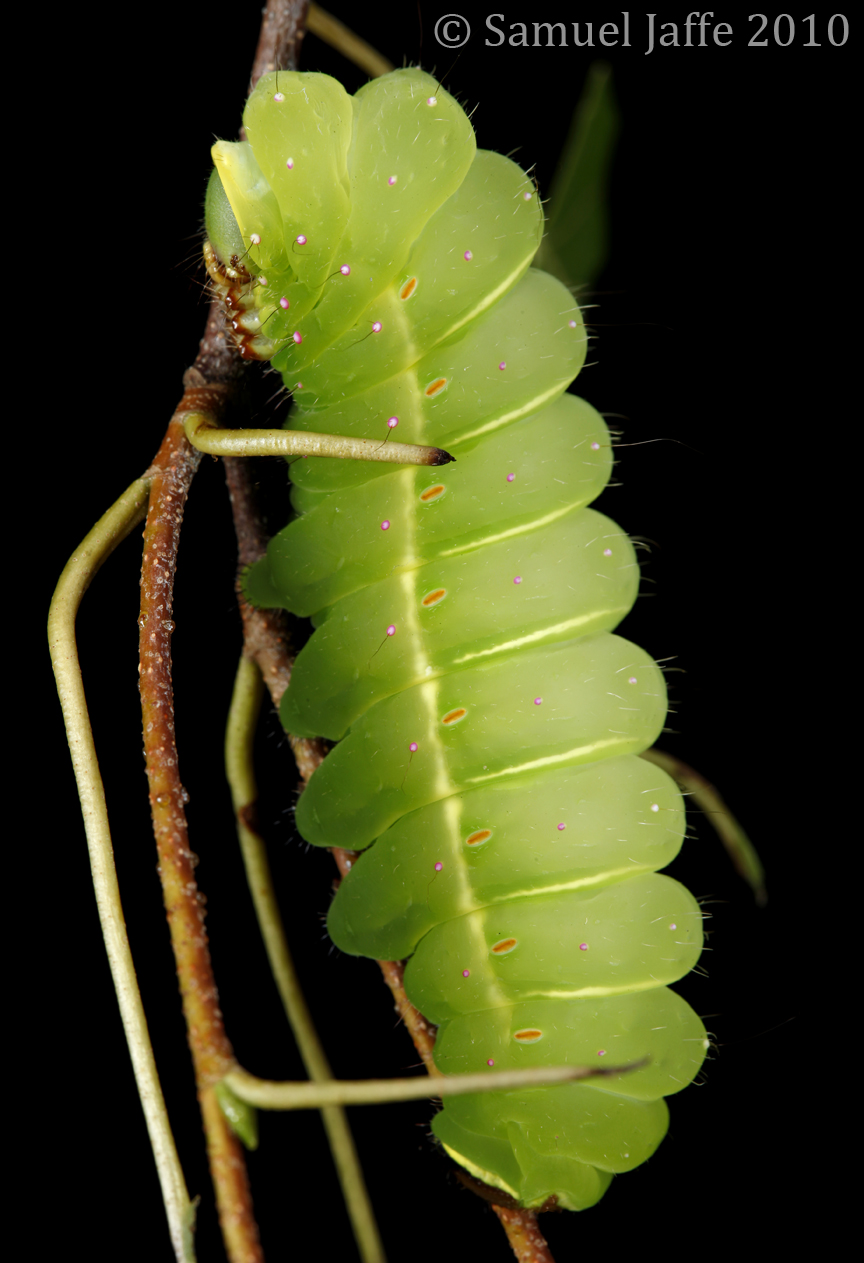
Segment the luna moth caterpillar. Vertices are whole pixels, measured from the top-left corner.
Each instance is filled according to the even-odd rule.
[[[809,93],[806,118],[795,113],[799,98],[792,92],[792,56],[772,61],[766,78],[763,56],[755,69],[750,54],[735,60],[737,95],[720,92],[718,84],[727,82],[732,54],[671,52],[660,74],[651,60],[641,61],[641,49],[630,56],[611,52],[625,104],[627,149],[618,170],[620,221],[615,236],[616,270],[612,287],[625,285],[644,298],[634,309],[613,296],[602,297],[607,320],[617,302],[623,320],[658,321],[633,332],[606,333],[603,359],[585,378],[584,393],[598,405],[625,411],[635,418],[625,438],[652,437],[667,432],[689,439],[692,445],[713,453],[709,476],[717,465],[716,486],[708,477],[699,459],[678,448],[634,448],[626,453],[625,491],[609,494],[628,498],[629,510],[609,508],[632,531],[642,530],[673,547],[658,555],[663,572],[663,602],[645,603],[641,614],[663,617],[662,604],[670,626],[661,634],[632,633],[658,655],[679,651],[684,662],[702,663],[703,697],[685,709],[683,727],[699,753],[688,754],[722,783],[739,783],[739,767],[759,767],[760,775],[737,790],[750,793],[749,818],[778,812],[777,837],[793,837],[798,809],[785,816],[784,800],[764,794],[765,732],[774,731],[787,694],[770,682],[784,679],[786,662],[770,630],[777,593],[795,589],[802,569],[798,556],[774,557],[767,579],[758,576],[751,541],[771,539],[775,516],[783,511],[781,488],[789,486],[797,451],[748,410],[746,422],[737,410],[750,388],[740,384],[747,365],[764,365],[765,379],[771,381],[771,415],[794,416],[802,385],[795,320],[791,328],[776,317],[787,294],[791,310],[794,297],[787,265],[790,226],[785,208],[797,206],[797,216],[812,227],[838,198],[822,201],[825,191],[835,189],[843,165],[838,160],[828,117],[813,102],[833,102],[840,87],[833,78],[831,94]],[[154,217],[141,203],[138,168],[122,163],[113,174],[127,212],[129,241],[145,242],[148,269],[157,283],[147,306],[158,315],[161,348],[166,330],[177,340],[173,357],[157,355],[153,338],[146,339],[147,375],[136,373],[136,398],[140,398],[142,423],[117,432],[109,452],[92,454],[76,470],[76,497],[66,496],[68,465],[58,466],[57,496],[62,494],[68,532],[45,541],[57,556],[45,568],[53,573],[62,562],[70,540],[79,537],[104,506],[106,493],[117,492],[131,470],[147,462],[153,440],[144,420],[164,408],[179,367],[188,362],[197,334],[193,287],[174,268],[183,250],[176,244],[185,235],[194,232],[199,185],[205,177],[190,167],[191,137],[204,155],[210,130],[230,136],[236,124],[236,103],[242,98],[244,66],[221,94],[203,70],[178,85],[170,103],[148,96],[149,116],[141,115],[144,97],[126,95],[124,153],[137,143],[148,162],[153,156],[153,136],[168,137],[160,144],[160,189],[177,189],[170,214]],[[716,1207],[729,1203],[734,1183],[724,1184],[740,1144],[740,1129],[734,1131],[734,1145],[726,1121],[734,1115],[749,1120],[748,1134],[790,1137],[772,1146],[771,1170],[785,1170],[783,1153],[793,1154],[782,1084],[785,1062],[770,1054],[777,1035],[744,1047],[744,1066],[735,1047],[727,1051],[722,1074],[712,1074],[711,1090],[676,1100],[676,1131],[655,1160],[621,1183],[627,1188],[628,1207],[643,1206],[648,1214],[661,1198],[662,1171],[673,1172],[675,1185],[688,1205],[717,1222]],[[152,1225],[155,1252],[163,1231],[144,1136],[140,1177],[133,1182],[123,1175],[114,1155],[134,1153],[139,1108],[127,1085],[122,1041],[111,1051],[116,1034],[113,1016],[102,1021],[98,1003],[102,948],[95,942],[92,965],[78,923],[79,910],[91,906],[78,853],[72,845],[55,857],[64,897],[55,908],[58,924],[75,908],[76,925],[69,924],[69,940],[85,962],[76,966],[87,987],[76,992],[76,1012],[106,1052],[102,1075],[111,1075],[111,1110],[103,1111],[98,1134],[92,1137],[92,1167],[114,1191],[104,1213],[117,1207],[118,1225],[127,1226],[131,1213],[142,1232]],[[190,597],[185,614],[181,607],[177,653],[191,632],[193,606],[208,611],[208,630],[197,634],[194,656],[187,659],[183,675],[200,688],[186,712],[217,728],[224,712],[224,689],[212,687],[224,652],[211,643],[212,630],[223,644],[234,634],[229,595],[220,602],[209,595],[218,579],[219,548],[231,548],[218,542],[220,490],[208,501],[207,469],[202,488],[195,490],[207,526],[199,545],[191,515],[184,577]],[[468,85],[473,100],[508,102],[497,91],[500,82],[518,84],[518,110],[537,137],[525,150],[528,163],[546,132],[560,135],[573,97],[563,90],[558,50],[512,53],[493,62],[492,55],[471,47],[463,54],[460,85]],[[699,1011],[725,1007],[734,1029],[762,1030],[795,1009],[786,974],[765,973],[758,963],[771,957],[768,939],[745,923],[738,948],[727,931],[724,963],[721,954],[710,959],[725,999],[696,1002]],[[118,592],[107,575],[109,598],[102,604],[98,584],[87,599],[96,602],[92,616],[85,614],[98,654],[90,663],[92,679],[103,669],[107,681],[101,700],[93,686],[104,739],[102,759],[119,778],[118,803],[134,799],[140,790],[135,770],[124,780],[120,718],[124,691],[112,682],[123,675],[123,654],[111,674]],[[134,830],[125,837],[119,860],[126,867],[126,900],[139,941],[148,942],[146,925],[161,924],[146,830],[139,837],[140,862],[135,857]],[[414,1157],[426,1188],[431,1170],[437,1170],[420,1135],[408,1152],[398,1150],[403,1126],[394,1124],[394,1111],[354,1112],[369,1145],[390,1128],[376,1172],[389,1172],[387,1190]],[[160,1042],[162,1064],[170,1081],[171,1065],[185,1050],[169,1015],[162,1022],[156,997],[163,983],[172,995],[170,966],[161,957],[160,939],[138,963],[149,986],[148,1011]],[[615,1199],[606,1198],[589,1216],[551,1217],[551,1231],[579,1233],[567,1239],[583,1245],[612,1227],[635,1243],[644,1229],[621,1219]],[[370,1006],[374,1006],[374,990],[349,1028],[356,1033],[354,1056],[342,1073],[381,1073],[386,1054],[380,1039],[370,1057]],[[823,173],[810,190],[790,186],[783,175],[799,152],[793,138],[822,127],[819,151],[806,159]],[[262,1022],[260,1010],[241,1010],[251,972],[223,959],[220,981],[230,1007],[250,1024]],[[747,611],[747,633],[737,621],[731,636],[717,627],[710,639],[714,598],[708,596],[709,579],[731,611],[739,602]],[[778,166],[771,168],[775,184],[766,183],[762,123],[767,127],[768,110],[760,94],[766,82],[783,105],[785,122],[764,132]],[[209,888],[216,934],[224,904],[217,871],[202,846],[204,884]],[[198,787],[213,776],[206,766],[196,775],[192,767],[195,743],[185,751],[195,809],[201,816],[208,804]],[[99,368],[114,398],[120,398],[129,376],[128,361],[118,361],[116,378],[110,360]],[[163,64],[165,47],[147,45],[147,56],[137,65],[133,51],[128,74],[152,75],[153,67]],[[206,1173],[196,1172],[197,1119],[191,1117],[186,1160],[191,1164],[190,1186],[202,1189]],[[296,1147],[307,1155],[314,1145],[314,1121],[297,1115],[289,1121],[302,1137]],[[685,879],[699,893],[716,892],[721,877],[705,868]],[[717,347],[736,329],[720,372],[709,352],[712,339]],[[298,857],[327,886],[323,856]],[[75,372],[72,345],[54,348],[69,375]],[[182,1120],[185,1082],[181,1068],[172,1100]],[[348,962],[329,960],[321,947],[322,965],[344,979]],[[133,736],[127,753],[136,760],[134,686],[128,729]],[[747,216],[739,219],[735,189],[747,188]],[[172,30],[183,49],[182,15],[171,10]],[[508,149],[512,139],[506,133],[483,142],[493,148]],[[735,986],[723,979],[732,959],[740,968]],[[296,1165],[279,1169],[278,1179],[301,1179]],[[449,1216],[458,1215],[467,1197],[447,1200]],[[746,721],[742,727],[733,695],[745,697]],[[94,226],[82,217],[80,239],[92,240]],[[792,934],[792,922],[773,932],[776,943]],[[112,248],[112,269],[122,268],[116,234]],[[823,267],[818,294],[830,293],[829,279]],[[694,79],[686,58],[701,58],[700,71]],[[85,1077],[91,1068],[91,1044],[79,1073]],[[488,135],[493,127],[487,110],[478,116]],[[222,567],[225,592],[230,588],[230,560]],[[317,969],[318,954],[310,949],[307,967]],[[615,338],[628,343],[616,362]],[[135,562],[129,563],[128,586],[134,588]],[[681,328],[712,331],[697,339]],[[702,864],[693,847],[685,864]],[[726,924],[736,908],[730,889]],[[407,1060],[395,1051],[394,1074]],[[772,1004],[771,1017],[763,1017],[765,996]],[[284,1074],[298,1071],[275,1065],[270,1072]],[[656,525],[653,518],[666,505],[667,516]],[[474,1222],[475,1209],[465,1213],[465,1223]],[[789,646],[789,667],[799,651]],[[808,67],[824,54],[808,54]],[[188,41],[190,65],[196,37]],[[206,1208],[200,1214],[206,1241]],[[385,1028],[390,1010],[381,1003]],[[761,664],[772,661],[772,672],[763,672]],[[680,571],[669,557],[681,555]],[[107,1011],[113,1013],[113,1000],[107,995]],[[123,323],[132,317],[124,304]],[[645,384],[641,402],[636,387]],[[70,820],[70,838],[78,827]],[[282,808],[273,806],[274,822]]]
[[[350,98],[336,80],[319,74],[275,73],[261,78],[243,112],[246,141],[216,143],[207,207],[209,271],[225,295],[243,353],[272,361],[296,399],[291,428],[357,437],[373,435],[446,448],[457,463],[445,471],[309,457],[292,469],[296,516],[245,577],[247,600],[312,618],[315,631],[299,655],[280,711],[287,732],[337,741],[297,804],[297,827],[307,842],[364,852],[340,886],[327,922],[332,940],[344,952],[407,962],[407,996],[438,1029],[435,1062],[444,1073],[561,1063],[644,1062],[628,1078],[461,1097],[435,1116],[431,1128],[451,1157],[476,1178],[528,1208],[586,1209],[602,1197],[614,1173],[634,1169],[651,1155],[668,1127],[664,1097],[685,1087],[699,1071],[708,1042],[701,1020],[668,986],[694,967],[702,949],[702,910],[683,886],[656,871],[674,859],[685,833],[681,793],[664,771],[638,758],[665,726],[666,693],[662,672],[643,650],[611,633],[637,597],[639,565],[626,533],[588,506],[610,478],[610,432],[594,408],[566,391],[586,359],[587,331],[578,305],[563,284],[531,265],[544,233],[536,186],[514,162],[478,149],[465,112],[432,75],[410,68],[377,78]]]

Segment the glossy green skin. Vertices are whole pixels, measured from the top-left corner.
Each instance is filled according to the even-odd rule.
[[[585,360],[585,329],[569,291],[529,266],[542,234],[542,215],[533,186],[513,162],[479,151],[461,108],[429,77],[411,69],[377,79],[352,98],[324,76],[281,73],[261,80],[243,116],[250,144],[214,147],[218,173],[207,230],[224,258],[242,237],[258,282],[253,292],[275,364],[296,395],[291,427],[386,439],[388,418],[398,416],[398,439],[447,447],[457,463],[435,469],[309,458],[294,463],[292,501],[298,514],[245,579],[250,600],[311,616],[317,630],[299,655],[281,713],[288,731],[339,740],[299,800],[296,824],[308,842],[364,850],[333,902],[327,927],[345,952],[408,961],[404,980],[409,997],[439,1029],[435,1060],[445,1073],[554,1064],[616,1064],[649,1058],[647,1066],[623,1078],[454,1098],[433,1120],[434,1131],[457,1162],[527,1205],[589,1206],[601,1196],[614,1172],[631,1169],[652,1154],[668,1126],[664,1098],[693,1079],[707,1046],[701,1021],[667,985],[693,968],[702,947],[701,912],[689,892],[657,871],[674,859],[685,831],[682,797],[667,775],[637,757],[660,734],[667,710],[662,673],[644,652],[611,632],[635,600],[639,573],[630,541],[611,520],[587,507],[608,481],[612,452],[604,421],[588,404],[564,392]]]

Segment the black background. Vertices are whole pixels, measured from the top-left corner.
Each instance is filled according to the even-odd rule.
[[[803,48],[802,7],[793,46],[765,48],[746,47],[755,25],[737,10],[715,14],[734,26],[733,46],[645,51],[646,15],[631,10],[631,49],[608,49],[623,120],[611,187],[612,253],[594,296],[598,339],[577,388],[602,411],[623,414],[624,443],[667,440],[621,449],[617,486],[598,503],[628,531],[657,541],[624,634],[687,673],[671,676],[675,731],[661,743],[713,779],[752,836],[768,868],[769,905],[758,911],[703,818],[672,870],[712,911],[705,977],[690,975],[678,985],[717,1037],[704,1083],[671,1100],[671,1131],[653,1160],[615,1183],[596,1209],[542,1220],[558,1261],[696,1246],[708,1259],[795,1245],[817,1222],[829,1254],[842,1161],[829,1135],[849,1108],[834,1088],[846,1062],[842,876],[852,840],[837,818],[849,786],[837,772],[842,714],[853,720],[856,670],[847,637],[852,545],[840,519],[839,470],[849,461],[851,327],[849,139],[853,43],[832,49],[819,16],[820,48]],[[158,1188],[100,938],[74,784],[40,637],[50,591],[70,550],[155,452],[204,326],[200,213],[212,139],[236,134],[256,40],[259,5],[213,8],[155,0],[138,32],[98,6],[67,15],[58,61],[26,81],[19,122],[42,118],[40,135],[15,150],[33,182],[16,206],[16,239],[26,242],[12,375],[28,398],[28,438],[13,563],[24,580],[11,617],[35,652],[32,676],[12,657],[11,685],[37,686],[36,724],[9,792],[27,811],[15,848],[24,870],[9,904],[22,921],[9,962],[22,986],[21,1016],[10,1038],[26,1110],[24,1187],[39,1192],[38,1236],[50,1258],[62,1245],[82,1244],[91,1260],[169,1260]],[[262,1077],[302,1077],[248,906],[221,770],[221,736],[241,636],[234,602],[231,528],[220,465],[206,458],[191,494],[180,559],[174,643],[180,756],[223,1009],[239,1060]],[[121,889],[156,1052],[191,1194],[202,1194],[197,1242],[201,1263],[222,1259],[149,828],[137,706],[137,547],[130,539],[102,572],[79,619],[82,654],[113,824]],[[273,716],[261,736],[263,815],[293,951],[337,1076],[399,1075],[417,1060],[372,962],[338,956],[323,933],[333,871],[329,855],[308,852],[292,829],[295,771]],[[398,64],[420,60],[471,108],[480,146],[514,153],[547,189],[592,50],[486,48],[483,9],[459,4],[475,30],[459,58],[435,44],[432,28],[447,6],[399,4],[395,16],[335,2],[329,7]],[[431,1107],[423,1102],[350,1114],[391,1262],[510,1257],[493,1214],[455,1181],[427,1136]],[[249,1162],[267,1258],[355,1258],[317,1115],[262,1116],[262,1145]],[[507,10],[501,20],[619,21],[618,11],[547,4]],[[311,36],[300,67],[335,73],[354,91],[365,77]],[[311,1253],[288,1249],[308,1233]],[[684,21],[683,5],[656,19]],[[255,423],[272,425],[276,402]]]

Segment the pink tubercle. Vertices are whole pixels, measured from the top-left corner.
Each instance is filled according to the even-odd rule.
[[[580,943],[579,947],[581,951],[587,951],[588,949],[588,944],[586,943]]]
[[[286,161],[286,167],[291,171],[294,167],[294,159],[289,157]]]
[[[263,287],[266,287],[269,283],[266,277],[260,275],[258,279],[258,284]]]
[[[577,326],[577,321],[571,319],[568,323],[570,328],[574,328],[574,330]]]
[[[473,257],[473,254],[471,250],[466,250],[463,256],[466,261],[470,261]]]
[[[628,682],[628,683],[632,684],[636,684],[638,682],[637,677],[629,677]]]
[[[285,99],[283,93],[279,92],[274,94],[273,99],[275,102],[280,103]]]
[[[293,341],[298,345],[303,342],[302,334],[298,331],[295,330],[292,335]]]
[[[494,1059],[489,1059],[488,1058],[486,1063],[489,1067],[494,1066]]]
[[[609,548],[607,548],[603,550],[603,555],[607,557],[611,556],[613,551]]]
[[[250,236],[250,241],[252,245],[259,245],[261,241],[261,236],[257,233],[252,233]]]
[[[506,369],[506,361],[503,361],[499,363],[498,368],[502,371]]]
[[[418,742],[411,742],[409,746],[409,751],[412,753],[416,752],[418,748]]]
[[[599,450],[600,446],[600,445],[597,441],[591,443],[591,449],[595,451]]]
[[[670,923],[669,928],[671,930],[676,930],[677,928],[677,924],[675,923]]]
[[[466,978],[470,976],[470,970],[466,969],[462,971],[462,976]]]
[[[340,273],[344,276],[350,275],[351,269],[349,265],[344,264],[339,268]]]
[[[295,239],[297,244],[301,245],[305,245],[307,242],[307,237],[301,233]]]
[[[290,307],[290,301],[284,296],[280,298],[279,303],[280,307],[284,310],[288,310]]]
[[[389,529],[391,524],[390,521],[385,519],[385,520],[381,522],[381,528],[384,532]]]
[[[379,333],[382,329],[382,325],[380,321],[374,321],[372,327],[372,333]]]
[[[536,697],[534,700],[534,704],[537,706],[541,705],[543,700],[542,697]]]
[[[388,419],[387,424],[388,428],[391,429],[395,428],[398,425],[399,421],[398,417],[393,416]]]
[[[526,201],[530,201],[534,194],[530,191],[526,191],[523,195],[523,199]]]
[[[388,179],[388,185],[391,186],[395,185],[398,177],[395,175],[391,175]]]
[[[435,863],[434,868],[436,872],[442,871],[443,867],[443,862],[439,861]]]
[[[294,390],[301,390],[303,387],[303,383],[300,381],[298,381],[295,386]],[[306,458],[305,456],[304,459]]]
[[[513,584],[517,585],[521,584],[522,580],[521,576],[515,576],[513,580]]]
[[[601,1057],[606,1055],[606,1050],[600,1049],[597,1053],[598,1056]]]
[[[511,473],[513,472],[507,474],[506,480],[508,483],[514,481],[515,479],[515,473]]]
[[[431,96],[426,100],[426,104],[431,107],[437,105],[437,99],[435,96]]]
[[[387,627],[386,634],[389,638],[395,635],[396,629],[395,625],[392,624]]]
[[[558,831],[561,831],[565,830],[566,826],[567,825],[563,822],[559,822],[557,826]]]

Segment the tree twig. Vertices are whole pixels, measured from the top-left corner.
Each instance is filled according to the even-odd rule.
[[[262,23],[250,78],[250,92],[262,76],[280,69],[296,70],[307,20],[307,0],[268,0],[262,14]]]
[[[225,458],[223,462],[237,541],[238,559],[236,592],[243,625],[244,654],[257,664],[274,705],[278,708],[279,702],[290,681],[292,661],[287,617],[284,611],[276,609],[256,609],[245,601],[240,583],[243,571],[266,554],[267,537],[255,498],[250,463],[240,458]]]
[[[548,1245],[540,1230],[535,1212],[520,1208],[508,1207],[493,1203],[492,1208],[502,1224],[514,1254],[519,1263],[555,1263]]]
[[[205,1132],[221,1227],[230,1263],[263,1263],[242,1148],[219,1107],[214,1089],[234,1063],[233,1052],[224,1029],[204,925],[204,907],[193,872],[197,859],[190,850],[184,804],[188,798],[180,779],[174,725],[171,650],[173,587],[180,530],[188,489],[201,458],[184,438],[182,412],[203,407],[222,415],[229,396],[228,385],[198,385],[199,372],[187,372],[187,389],[154,461],[142,567],[140,619],[140,678],[145,756],[152,818],[159,859],[159,871]]]

